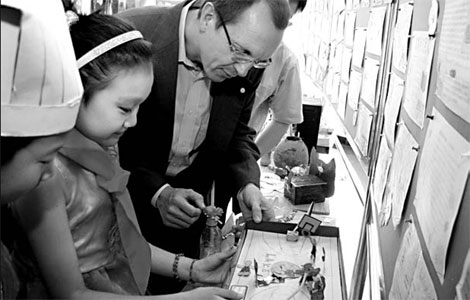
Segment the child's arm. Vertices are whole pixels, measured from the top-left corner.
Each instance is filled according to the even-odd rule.
[[[65,299],[142,299],[142,296],[121,295],[99,292],[87,289],[82,278],[74,245],[69,226],[65,205],[65,196],[60,177],[57,173],[53,178],[43,183],[29,195],[14,203],[15,212],[28,237],[41,272],[52,298]],[[238,299],[237,295],[230,291],[214,288],[204,288],[183,293],[161,296],[150,296],[145,298],[166,300],[199,299]]]
[[[69,227],[65,206],[64,193],[61,182],[60,177],[57,173],[54,177],[42,183],[32,192],[27,196],[19,200],[15,203],[15,213],[27,236],[43,277],[51,295],[54,298],[73,298],[86,289],[78,265],[78,261]]]
[[[149,243],[149,246],[151,250],[151,272],[157,274],[168,277],[172,277],[174,275],[172,270],[175,259],[175,254],[169,252],[163,249],[157,247]],[[189,281],[189,272],[190,266],[192,259],[183,256],[179,258],[178,266],[178,274],[181,280]]]
[[[232,247],[223,251],[199,260],[195,260],[183,256],[178,258],[178,263],[176,264],[178,277],[182,280],[188,281],[192,280],[196,282],[214,284],[219,284],[223,282],[229,272],[232,258],[236,251],[236,247]],[[174,276],[173,271],[173,265],[175,265],[175,254],[149,244],[151,251],[152,262],[151,267],[151,272],[161,275],[170,277]]]

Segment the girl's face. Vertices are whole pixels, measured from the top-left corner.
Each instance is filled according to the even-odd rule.
[[[128,128],[137,125],[137,114],[140,104],[147,98],[150,93],[153,82],[153,72],[151,63],[136,66],[130,69],[119,69],[116,76],[107,87],[92,94],[89,100],[86,104],[82,102],[77,119],[76,127],[83,135],[99,144],[105,148],[116,145],[119,139]]]
[[[67,133],[57,135],[43,137],[35,139],[25,147],[16,152],[12,159],[1,167],[1,203],[3,204],[14,201],[30,191],[44,181],[50,178],[53,174],[52,161],[58,151],[63,145]]]

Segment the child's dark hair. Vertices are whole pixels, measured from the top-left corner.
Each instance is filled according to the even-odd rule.
[[[8,163],[14,156],[18,151],[28,146],[31,142],[38,137],[9,137],[1,136],[1,155],[0,164],[2,167]]]
[[[79,70],[84,89],[83,101],[86,104],[92,94],[107,87],[110,82],[115,78],[117,70],[128,67],[132,67],[147,63],[151,63],[152,59],[151,46],[150,42],[140,39],[136,39],[118,46],[100,55],[84,66]],[[113,16],[94,13],[87,16],[79,15],[78,21],[70,26],[70,32],[77,60],[95,47],[121,34],[135,30],[135,28],[126,21]]]

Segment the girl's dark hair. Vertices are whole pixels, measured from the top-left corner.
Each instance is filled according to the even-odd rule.
[[[1,139],[0,143],[1,147],[1,152],[0,165],[3,166],[5,165],[14,157],[15,153],[29,145],[32,141],[36,139],[38,137],[6,137],[2,136]]]
[[[87,103],[92,94],[107,87],[117,74],[116,70],[128,67],[132,67],[147,63],[151,63],[152,59],[151,46],[150,42],[140,39],[136,39],[120,45],[104,53],[85,65],[79,70],[84,89],[83,102]],[[133,26],[126,21],[113,16],[96,13],[87,16],[83,15],[78,15],[78,21],[74,23],[70,26],[70,32],[76,57],[78,59],[95,47],[121,34],[135,30]]]

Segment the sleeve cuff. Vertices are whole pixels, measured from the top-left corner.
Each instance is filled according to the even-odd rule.
[[[236,197],[238,201],[241,201],[241,194],[242,190],[246,187],[246,185],[242,187],[241,187],[237,193]]]
[[[157,208],[157,200],[158,198],[165,188],[171,186],[167,183],[165,184],[161,187],[160,187],[152,198],[151,201],[151,205],[156,208]]]

